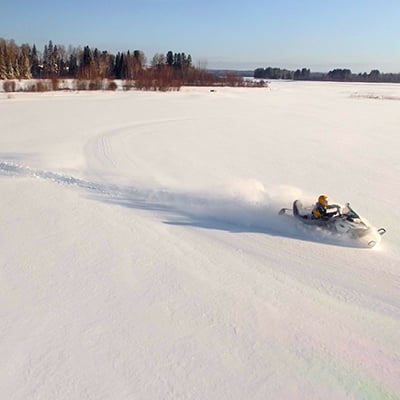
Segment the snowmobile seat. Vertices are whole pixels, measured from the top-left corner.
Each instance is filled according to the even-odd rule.
[[[300,200],[295,200],[293,204],[293,215],[304,219],[310,219],[311,217],[308,212],[304,212],[304,209],[302,204]]]

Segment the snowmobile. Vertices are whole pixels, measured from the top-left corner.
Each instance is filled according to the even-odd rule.
[[[346,203],[344,207],[336,204],[330,206],[328,217],[319,218],[317,219],[313,217],[312,212],[313,206],[304,207],[300,200],[294,200],[292,209],[287,208],[283,208],[279,211],[279,215],[291,215],[304,224],[319,227],[327,230],[331,232],[336,233],[341,236],[346,235],[353,239],[359,239],[366,240],[367,245],[370,247],[374,247],[379,241],[379,237],[386,233],[386,228],[381,228],[377,229],[371,226],[351,207],[349,203]]]

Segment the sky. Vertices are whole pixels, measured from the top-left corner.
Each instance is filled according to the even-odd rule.
[[[91,47],[112,52],[135,50],[143,50],[149,62],[156,53],[166,54],[169,50],[190,54],[195,65],[210,68],[251,69],[270,66],[291,69],[307,67],[316,72],[327,72],[334,68],[349,68],[354,72],[368,72],[372,69],[378,69],[382,72],[400,72],[400,0],[301,0],[272,1],[253,0],[249,2],[233,0],[205,0],[201,1],[179,0],[122,0],[115,2],[108,0],[70,0],[66,1],[46,0],[0,0],[0,38],[13,39],[19,44],[27,43],[36,45],[40,51],[51,39],[53,44]]]

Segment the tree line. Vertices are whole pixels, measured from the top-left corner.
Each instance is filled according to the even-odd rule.
[[[102,78],[125,79],[135,79],[145,65],[146,61],[144,53],[139,50],[122,52],[114,54],[87,46],[83,48],[75,48],[71,46],[67,49],[60,45],[54,45],[51,40],[44,47],[42,52],[38,52],[35,43],[32,47],[28,44],[17,45],[14,40],[7,40],[0,38],[0,79],[20,79],[43,78],[80,78],[87,79]],[[191,56],[184,53],[174,53],[170,50],[165,56],[155,55],[154,62],[159,68],[162,64],[182,71],[192,68],[192,61]]]
[[[301,80],[328,81],[355,82],[375,82],[400,83],[400,73],[381,73],[378,69],[371,70],[368,74],[367,72],[355,74],[349,69],[343,69],[337,68],[332,70],[327,73],[311,72],[310,69],[304,68],[293,71],[285,69],[268,67],[266,68],[258,68],[254,70],[254,78],[261,79],[278,79]]]
[[[33,47],[28,44],[17,45],[14,40],[6,40],[0,37],[0,80],[10,81],[6,86],[11,92],[15,86],[10,80],[33,79],[53,80],[52,90],[59,88],[58,79],[71,79],[92,82],[88,84],[82,83],[78,88],[87,88],[92,89],[101,88],[100,80],[127,80],[125,87],[134,87],[138,89],[155,90],[167,90],[185,85],[194,85],[213,86],[217,85],[236,86],[249,86],[253,84],[239,76],[227,74],[223,76],[218,76],[201,68],[194,68],[191,55],[186,53],[169,51],[165,54],[155,54],[149,64],[144,53],[140,50],[112,53],[87,46],[83,47],[65,47],[61,45],[56,45],[50,40],[44,47],[43,51],[39,51],[34,43]],[[111,87],[115,88],[115,84]]]

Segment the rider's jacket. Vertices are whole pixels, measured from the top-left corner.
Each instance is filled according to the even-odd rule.
[[[322,218],[322,217],[326,215],[327,211],[325,207],[321,204],[318,201],[314,207],[312,213],[313,217],[316,219]]]

